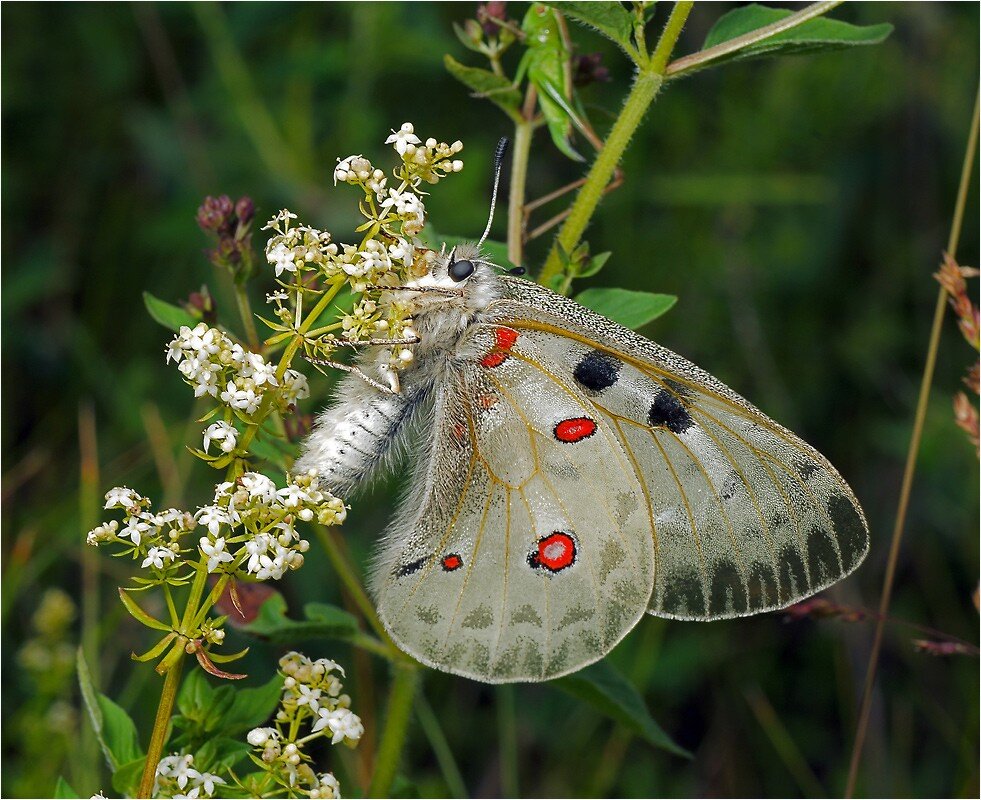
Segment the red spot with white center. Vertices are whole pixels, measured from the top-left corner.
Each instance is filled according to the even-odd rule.
[[[576,543],[568,533],[557,531],[539,540],[537,550],[529,554],[529,562],[532,567],[540,567],[552,572],[558,572],[570,566],[575,562],[576,554]]]
[[[459,554],[449,554],[442,559],[442,566],[445,571],[454,571],[460,568],[463,564],[462,559]]]
[[[562,442],[569,443],[575,443],[592,436],[596,430],[596,423],[588,417],[578,417],[561,421],[555,427],[554,432],[555,438]]]
[[[499,327],[494,330],[494,349],[483,358],[480,363],[486,368],[493,368],[499,366],[507,360],[508,356],[508,352],[518,339],[518,333],[514,330],[509,328]]]

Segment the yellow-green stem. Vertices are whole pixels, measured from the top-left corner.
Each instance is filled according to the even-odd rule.
[[[539,277],[539,282],[545,284],[563,269],[562,251],[570,254],[578,244],[632,137],[663,84],[663,71],[692,7],[693,2],[677,2],[674,7],[654,52],[650,58],[642,54],[637,75],[622,109],[586,178],[554,243]]]
[[[140,798],[151,798],[154,786],[156,771],[161,757],[177,692],[180,684],[183,663],[184,657],[180,657],[166,673],[153,729],[148,747],[146,760],[137,795]]]
[[[936,301],[925,366],[922,377],[911,439],[909,445],[881,597],[875,632],[864,684],[862,700],[844,797],[850,798],[854,795],[859,767],[870,717],[872,697],[885,624],[890,604],[900,546],[904,531],[906,516],[926,414],[947,301],[946,291],[941,287]],[[976,98],[951,229],[946,252],[955,258],[978,139],[979,125],[979,99]]]
[[[529,119],[515,124],[509,193],[507,237],[508,258],[514,265],[521,265],[523,258],[523,225],[527,171],[533,131],[533,124]]]
[[[403,663],[394,665],[394,676],[388,702],[386,716],[372,778],[367,796],[374,798],[391,796],[391,789],[399,764],[411,716],[418,679],[418,667],[414,664]]]

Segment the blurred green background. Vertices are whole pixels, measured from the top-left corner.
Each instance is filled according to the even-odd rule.
[[[334,159],[355,152],[383,162],[387,132],[409,119],[423,137],[465,141],[465,171],[440,185],[427,205],[438,230],[476,238],[485,223],[492,148],[510,126],[491,104],[472,97],[443,70],[443,53],[477,65],[452,34],[451,23],[474,15],[474,5],[381,3],[192,5],[23,3],[3,7],[3,295],[3,795],[46,796],[61,772],[85,795],[110,785],[79,711],[71,660],[82,636],[96,654],[99,684],[149,730],[159,690],[153,671],[127,658],[149,642],[115,599],[127,565],[83,550],[83,533],[102,519],[97,502],[106,488],[125,483],[165,504],[195,505],[209,500],[215,475],[182,451],[200,435],[189,390],[162,358],[169,335],[143,312],[142,291],[175,302],[207,283],[229,322],[235,319],[229,289],[207,263],[194,212],[205,194],[251,195],[262,221],[284,205],[348,242],[357,223],[354,190],[330,186]],[[594,252],[614,251],[605,271],[579,286],[613,285],[678,294],[678,306],[643,332],[712,372],[823,451],[850,482],[869,516],[874,544],[864,567],[829,594],[840,603],[876,607],[937,287],[932,277],[947,238],[978,77],[978,5],[942,3],[850,3],[833,15],[857,23],[893,22],[897,30],[883,45],[847,52],[729,66],[672,84],[657,101],[626,155],[624,185],[603,202],[588,235]],[[689,762],[640,743],[596,713],[547,686],[519,686],[510,694],[448,675],[427,672],[423,692],[442,724],[470,795],[495,797],[510,789],[498,721],[516,708],[517,784],[523,796],[831,796],[842,793],[872,631],[871,623],[796,621],[772,615],[707,625],[646,618],[609,657],[638,687],[657,721],[695,757]],[[951,414],[951,399],[973,354],[947,319],[897,579],[893,616],[977,642],[978,461]],[[897,624],[888,626],[859,792],[879,796],[978,796],[978,660],[918,655],[910,642],[922,634]],[[328,655],[350,667],[348,689],[372,736],[387,686],[385,665],[323,640],[302,647],[312,657]],[[627,90],[630,70],[611,44],[578,27],[572,34],[584,52],[602,51],[613,81],[585,90],[602,131]],[[356,563],[365,564],[394,500],[394,482],[355,504],[343,530]],[[293,608],[311,600],[343,602],[325,558],[312,552],[309,564],[280,586]],[[539,131],[530,169],[531,198],[582,174]],[[424,797],[447,792],[429,745],[416,724],[402,771]],[[676,53],[693,52],[728,5],[697,4]],[[977,166],[958,260],[978,264]],[[365,766],[356,753],[327,753],[347,793],[357,795]],[[257,681],[270,677],[278,650],[259,646],[245,666]],[[546,236],[529,247],[530,266],[545,257]],[[321,381],[303,411],[316,410],[329,388]],[[258,307],[271,279],[253,286]]]

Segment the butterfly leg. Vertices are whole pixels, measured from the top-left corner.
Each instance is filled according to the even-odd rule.
[[[310,363],[320,366],[326,366],[350,373],[356,376],[372,387],[386,394],[395,395],[400,394],[400,387],[397,375],[389,366],[386,376],[389,385],[385,385],[375,380],[361,370],[358,366],[350,365],[328,359],[309,358]]]

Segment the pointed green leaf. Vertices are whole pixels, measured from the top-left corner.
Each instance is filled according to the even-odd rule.
[[[153,660],[162,655],[169,644],[177,637],[177,633],[172,631],[149,650],[140,656],[135,653],[131,653],[131,659],[141,662],[145,662]]]
[[[192,328],[200,322],[188,312],[177,306],[157,298],[144,290],[143,295],[145,306],[151,318],[166,328],[177,333],[181,326],[187,326]]]
[[[653,746],[661,748],[674,754],[688,758],[692,757],[690,753],[676,744],[651,716],[640,694],[633,685],[604,660],[593,664],[573,674],[552,681],[551,685],[589,703],[599,711],[620,723],[631,732],[641,737]]]
[[[732,61],[779,55],[793,55],[842,49],[857,46],[877,44],[887,39],[894,27],[887,23],[868,26],[857,26],[838,20],[818,17],[806,21],[801,24],[706,63],[706,67]],[[733,10],[721,17],[707,34],[703,49],[708,49],[778,22],[792,15],[791,10],[770,8],[756,4],[751,4]]]
[[[219,735],[207,740],[197,751],[194,755],[194,764],[196,769],[216,774],[221,774],[231,768],[235,767],[251,750],[250,745],[244,740]],[[257,726],[263,719],[256,723],[253,727]]]
[[[118,591],[120,598],[127,611],[136,619],[148,627],[168,632],[172,630],[171,626],[156,619],[141,609],[139,605],[131,598],[123,588],[119,588]]]
[[[485,69],[467,66],[457,61],[447,53],[444,57],[444,63],[448,71],[456,78],[474,91],[476,95],[492,102],[503,110],[513,119],[521,118],[518,111],[521,101],[521,94],[507,78]]]
[[[77,656],[77,671],[81,693],[95,734],[111,770],[115,771],[122,765],[139,758],[143,755],[138,743],[136,727],[126,711],[107,697],[97,692],[92,682],[90,673],[80,647]]]
[[[677,297],[670,295],[628,290],[619,288],[592,288],[582,292],[574,299],[579,303],[608,318],[628,328],[638,329],[665,313],[676,303]]]
[[[59,776],[56,783],[52,797],[56,798],[79,798],[80,796],[63,777]]]
[[[633,58],[634,50],[632,35],[634,22],[633,17],[619,2],[550,2],[549,5],[563,13],[567,17],[596,30],[623,48],[626,53]]]
[[[350,614],[334,606],[321,603],[310,603],[304,607],[305,620],[299,621],[286,617],[286,600],[277,593],[268,598],[260,608],[258,617],[250,624],[243,626],[243,630],[253,634],[265,637],[275,642],[292,642],[306,638],[320,638],[349,639],[359,632],[357,620]]]
[[[250,648],[247,647],[242,650],[231,654],[220,654],[210,651],[208,654],[211,660],[215,663],[229,663],[242,658],[249,652]]]
[[[577,273],[576,277],[581,278],[590,277],[598,273],[604,267],[606,262],[612,254],[611,252],[605,252],[596,255],[590,258]]]

